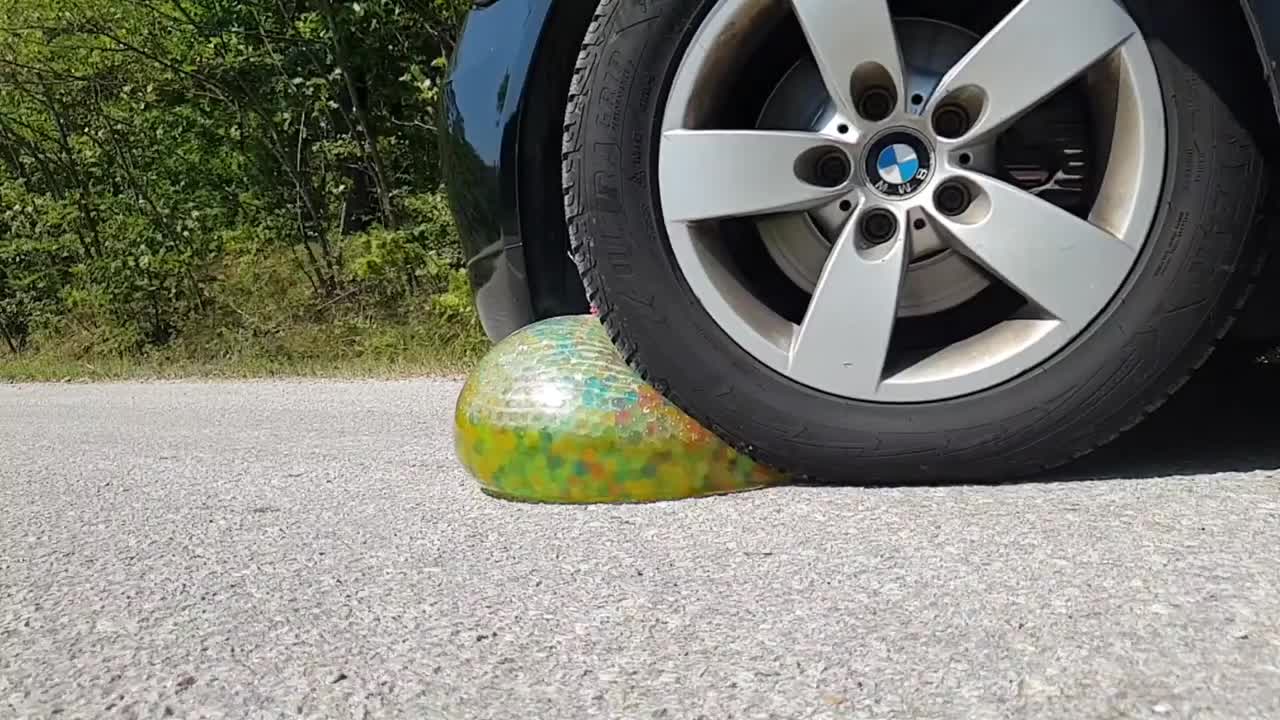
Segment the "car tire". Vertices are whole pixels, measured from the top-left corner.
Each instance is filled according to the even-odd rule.
[[[1259,266],[1258,244],[1250,231],[1264,190],[1264,165],[1247,128],[1221,88],[1240,72],[1204,33],[1220,24],[1207,3],[1128,2],[1130,15],[1145,34],[1163,93],[1167,138],[1163,186],[1151,233],[1117,295],[1079,336],[1049,359],[995,387],[935,402],[881,403],[840,397],[786,377],[751,355],[712,318],[681,273],[666,231],[655,172],[661,115],[672,78],[696,28],[716,1],[638,3],[602,0],[582,46],[570,92],[563,146],[564,200],[573,253],[591,303],[625,360],[669,399],[728,442],[761,461],[798,476],[834,482],[902,482],[1012,479],[1059,466],[1105,445],[1164,403],[1207,359],[1243,305]]]

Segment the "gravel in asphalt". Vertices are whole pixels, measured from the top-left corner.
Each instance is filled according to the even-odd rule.
[[[463,718],[1271,718],[1280,717],[1280,372],[1263,367],[1204,380],[1121,445],[1044,482],[985,486],[856,488],[804,487],[666,505],[582,508],[518,506],[481,496],[452,457],[450,422],[457,381],[0,386],[0,717]]]

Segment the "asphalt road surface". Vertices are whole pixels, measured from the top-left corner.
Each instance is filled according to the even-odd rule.
[[[0,386],[0,717],[370,717],[547,719],[608,718],[1278,718],[1280,707],[1280,371],[1262,367],[1215,373],[1119,447],[1044,482],[989,486],[787,489],[680,504],[579,509],[512,505],[481,496],[452,458],[450,431],[457,382]]]

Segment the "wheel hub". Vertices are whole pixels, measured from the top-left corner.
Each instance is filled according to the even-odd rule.
[[[941,237],[927,227],[915,234],[898,310],[900,317],[917,317],[940,313],[970,301],[991,284],[985,274],[962,256],[951,251]],[[791,283],[810,295],[815,290],[834,241],[855,203],[833,202],[805,213],[758,219],[756,225],[769,256]],[[928,98],[947,71],[980,39],[965,29],[942,21],[920,18],[902,18],[894,22],[909,70],[909,94]],[[812,59],[801,59],[780,81],[763,108],[758,121],[758,127],[840,131],[835,106]],[[904,143],[914,149],[924,168],[933,168],[932,146],[918,133],[903,127],[886,133],[863,156],[861,173],[869,186],[885,197],[900,199],[916,194],[925,181],[908,182],[907,193],[897,191],[897,182],[878,191],[878,184],[882,179],[877,168],[880,153],[887,146]],[[987,146],[974,152],[987,165],[993,165],[994,147]],[[876,111],[867,107],[868,96],[878,96],[877,88],[863,94],[860,112]]]
[[[897,200],[913,196],[922,188],[931,175],[933,164],[933,151],[927,140],[915,132],[904,128],[895,128],[885,133],[878,139],[872,142],[865,154],[864,167],[868,187],[884,197]]]

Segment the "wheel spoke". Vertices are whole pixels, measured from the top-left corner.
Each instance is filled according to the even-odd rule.
[[[672,130],[663,135],[659,167],[659,177],[664,216],[668,221],[681,222],[761,215],[812,208],[848,192],[847,182],[837,187],[825,187],[811,183],[797,174],[799,162],[808,153],[834,146],[830,139],[815,133],[775,131],[723,130]]]
[[[1000,131],[1138,33],[1136,25],[1116,0],[1024,0],[944,77],[935,96],[935,104],[950,93],[970,87],[979,89],[985,97],[984,110],[964,140],[976,140]]]
[[[827,87],[842,114],[852,121],[858,117],[851,89],[853,72],[858,66],[870,62],[878,63],[886,70],[896,86],[895,91],[901,105],[904,85],[900,50],[886,0],[792,0],[792,5],[807,38]]]
[[[1113,235],[1033,195],[987,176],[969,173],[968,178],[979,186],[989,204],[985,219],[975,223],[959,222],[933,212],[934,219],[947,231],[956,247],[999,277],[1029,300],[1078,331],[1091,322],[1117,292],[1133,264],[1136,250]]]
[[[858,224],[856,216],[848,225],[830,254],[802,324],[793,339],[790,357],[790,373],[799,381],[851,396],[872,397],[882,381],[899,300],[899,294],[906,266],[907,243],[902,236],[881,247],[861,252],[852,239]]]

